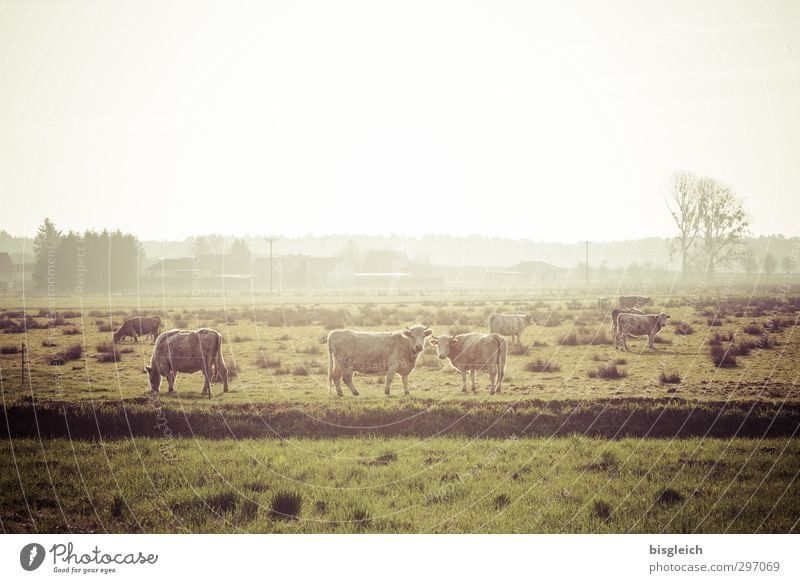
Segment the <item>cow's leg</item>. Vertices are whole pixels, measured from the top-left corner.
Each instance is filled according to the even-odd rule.
[[[390,395],[390,387],[397,370],[397,365],[390,365],[387,370],[386,373],[385,391],[385,395]]]
[[[410,394],[408,387],[408,374],[404,375],[401,375],[402,382],[404,391],[404,395],[409,396]]]
[[[469,370],[463,369],[460,371],[462,378],[462,392],[467,393],[467,375],[469,374]]]
[[[489,388],[490,394],[495,394],[496,372],[496,367],[489,364],[488,368],[488,372],[490,385]]]
[[[473,368],[473,369],[470,370],[471,380],[471,388],[473,393],[477,392],[477,384],[476,382],[477,370]]]
[[[170,393],[174,392],[176,376],[176,372],[170,369],[166,374],[168,385],[168,392]]]
[[[335,366],[332,373],[332,377],[336,390],[338,396],[343,396],[343,393],[341,389],[342,370],[339,366]]]
[[[343,372],[343,378],[346,384],[350,389],[353,395],[357,396],[360,394],[355,387],[353,381],[353,369],[344,369]]]
[[[654,334],[650,334],[648,337],[648,345],[650,350],[655,350],[654,342],[655,336]]]

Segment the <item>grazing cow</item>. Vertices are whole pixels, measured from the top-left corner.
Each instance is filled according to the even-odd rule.
[[[619,307],[623,309],[630,308],[636,308],[640,309],[645,306],[649,305],[653,305],[653,301],[651,297],[641,296],[619,296]]]
[[[405,395],[409,395],[408,376],[414,370],[418,355],[423,351],[426,337],[432,335],[432,330],[426,326],[416,325],[401,331],[389,332],[364,332],[342,329],[330,331],[327,339],[329,358],[329,393],[331,382],[335,384],[337,394],[342,397],[341,382],[342,377],[354,396],[359,394],[353,383],[353,372],[376,375],[385,375],[385,394],[389,396],[391,384],[395,374],[400,374],[402,381]]]
[[[160,316],[152,316],[148,317],[136,317],[125,320],[119,328],[113,335],[113,343],[121,342],[125,337],[130,337],[137,341],[139,336],[145,336],[152,335],[154,344],[159,333],[161,322]]]
[[[472,391],[476,393],[476,371],[484,369],[488,370],[490,381],[490,394],[500,393],[505,371],[507,356],[507,343],[504,337],[497,334],[467,333],[454,336],[443,335],[431,340],[432,345],[437,346],[439,359],[448,358],[452,366],[462,374],[462,391],[467,393],[467,375],[471,374],[472,386]]]
[[[618,315],[617,330],[617,335],[615,338],[615,348],[619,348],[620,341],[625,350],[628,350],[627,341],[628,336],[647,336],[649,349],[654,349],[654,340],[656,336],[665,325],[669,315],[663,313],[657,314],[635,314],[621,313]]]
[[[611,298],[602,297],[597,300],[596,304],[596,308],[598,312],[603,313],[607,312],[611,309],[612,303]]]
[[[489,332],[506,336],[511,336],[511,341],[519,344],[521,335],[527,327],[536,324],[530,314],[501,314],[493,313],[489,316],[488,323]]]
[[[211,382],[215,372],[222,377],[224,392],[228,392],[228,373],[222,354],[222,334],[215,330],[207,328],[202,328],[196,331],[174,329],[160,334],[156,341],[150,364],[144,368],[149,375],[151,391],[158,392],[162,376],[167,378],[169,392],[173,392],[177,373],[191,373],[202,371],[205,378],[203,393],[211,397]]]
[[[635,308],[631,308],[625,309],[616,308],[611,311],[612,329],[612,337],[616,339],[617,329],[617,318],[620,313],[626,313],[642,315],[644,313],[640,310]]]

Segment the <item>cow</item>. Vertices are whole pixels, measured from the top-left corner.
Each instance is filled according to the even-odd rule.
[[[527,327],[536,324],[530,314],[503,314],[493,313],[489,316],[488,323],[489,333],[498,334],[505,336],[511,336],[511,341],[520,344],[520,339],[521,335]]]
[[[342,397],[341,383],[342,377],[354,396],[360,395],[353,383],[353,372],[374,375],[386,375],[384,393],[389,396],[391,384],[395,374],[400,374],[405,395],[409,395],[408,376],[414,370],[417,358],[424,348],[426,338],[434,332],[425,325],[416,325],[401,331],[387,332],[365,332],[342,329],[333,330],[328,334],[327,341],[329,356],[329,394],[331,384],[335,384],[337,394]]]
[[[207,394],[211,398],[211,381],[216,372],[222,378],[224,392],[228,392],[228,373],[222,354],[223,335],[217,331],[206,327],[194,331],[174,329],[160,334],[156,340],[150,363],[145,369],[149,376],[150,389],[154,392],[158,392],[162,376],[167,378],[169,392],[173,392],[177,373],[191,373],[202,371],[205,379],[202,394]]]
[[[596,304],[596,308],[598,312],[603,313],[607,312],[611,309],[612,303],[611,298],[602,297],[597,299]]]
[[[645,306],[649,305],[653,305],[653,301],[651,297],[641,296],[619,296],[619,308],[625,309],[628,308],[636,308],[640,309]]]
[[[625,309],[616,308],[611,311],[612,329],[612,337],[616,339],[617,329],[617,318],[620,313],[626,313],[642,315],[644,313],[640,310],[635,308],[631,308]]]
[[[119,328],[113,335],[113,343],[121,342],[126,337],[130,337],[137,341],[139,336],[145,336],[152,335],[154,345],[159,332],[161,324],[161,318],[158,316],[151,316],[147,317],[136,317],[125,320]]]
[[[656,314],[635,314],[621,313],[618,316],[617,329],[617,335],[615,338],[615,348],[619,348],[620,342],[625,349],[629,351],[627,344],[627,340],[628,336],[647,336],[649,349],[654,349],[654,340],[656,336],[665,325],[669,315],[664,313]]]
[[[467,393],[467,375],[471,374],[472,391],[476,393],[476,374],[478,370],[488,369],[490,381],[490,394],[500,393],[505,371],[507,356],[507,340],[498,334],[466,333],[453,336],[443,335],[431,340],[432,345],[437,346],[439,359],[449,359],[451,365],[462,374],[462,391]]]

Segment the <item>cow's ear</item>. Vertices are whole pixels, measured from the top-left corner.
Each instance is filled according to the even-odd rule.
[[[430,344],[433,346],[438,346],[438,340],[437,338],[433,338],[430,340]]]
[[[458,343],[460,341],[455,337],[451,337],[449,340],[449,344],[452,345],[454,345]]]
[[[410,330],[407,329],[402,331],[402,335],[409,338],[411,337],[411,333]]]
[[[425,338],[426,337],[431,335],[432,334],[432,330],[430,329],[426,329],[424,333]]]
[[[151,366],[147,365],[145,365],[144,370],[144,372],[148,373],[151,372]]]

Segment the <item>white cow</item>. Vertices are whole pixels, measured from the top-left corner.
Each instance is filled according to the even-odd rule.
[[[529,326],[535,325],[531,314],[503,314],[493,313],[489,316],[488,323],[489,332],[506,336],[511,336],[511,342],[520,343],[520,338],[525,329]]]
[[[423,351],[426,337],[432,335],[432,329],[422,325],[416,325],[401,331],[380,333],[372,332],[363,332],[343,329],[330,331],[327,341],[329,356],[329,386],[334,383],[338,395],[342,397],[341,382],[342,377],[354,396],[359,394],[353,383],[353,373],[358,372],[363,374],[386,375],[385,394],[389,395],[392,381],[395,374],[399,374],[402,378],[404,393],[409,395],[408,376],[414,369],[418,355]]]
[[[443,335],[431,340],[431,344],[437,346],[439,359],[449,359],[452,366],[462,374],[462,391],[467,392],[466,380],[469,373],[471,375],[472,385],[472,391],[476,392],[476,372],[487,368],[490,379],[490,394],[500,393],[505,371],[507,356],[507,343],[504,337],[497,334],[466,333],[453,336]]]

